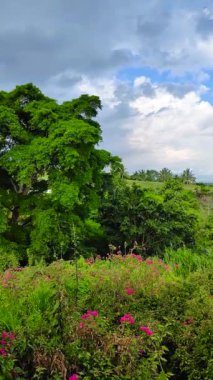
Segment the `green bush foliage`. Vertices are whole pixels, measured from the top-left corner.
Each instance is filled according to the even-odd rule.
[[[212,274],[212,257],[206,257],[206,264],[201,269],[194,265],[189,271],[185,270],[186,255],[169,251],[166,263],[158,258],[142,259],[140,255],[115,256],[108,260],[79,259],[76,263],[57,261],[46,267],[42,266],[8,269],[0,275],[0,373],[3,380],[18,379],[68,379],[76,373],[79,379],[91,380],[130,379],[141,380],[168,379],[211,380],[213,376],[212,348],[213,326],[213,301],[211,291],[213,283]],[[9,345],[8,340],[13,338]]]
[[[131,246],[131,241],[137,241],[142,248],[144,254],[151,255],[162,255],[166,248],[171,247],[175,249],[185,246],[191,247],[195,246],[196,233],[198,226],[198,204],[195,195],[190,191],[184,189],[182,184],[175,180],[170,181],[165,184],[159,192],[152,189],[142,188],[134,184],[130,186],[120,179],[113,177],[109,177],[102,195],[103,199],[100,210],[100,222],[106,232],[109,241],[113,242],[113,244],[118,245],[125,241]]]

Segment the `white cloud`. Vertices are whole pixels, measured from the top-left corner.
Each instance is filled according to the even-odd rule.
[[[60,102],[77,97],[81,94],[95,95],[99,96],[103,104],[108,107],[112,108],[120,103],[120,101],[115,94],[119,81],[114,77],[98,77],[94,80],[85,75],[80,76],[76,77],[73,72],[69,71],[64,72],[51,78],[46,82],[44,91],[50,96],[56,97]],[[61,86],[62,79],[69,83],[70,80],[70,86]]]
[[[150,79],[144,76],[140,76],[136,78],[135,77],[133,84],[135,88],[140,87],[140,86],[145,84],[149,84],[151,83]]]
[[[209,102],[201,100],[200,87],[197,92],[193,91],[187,93],[181,98],[176,96],[160,86],[155,91],[155,96],[150,98],[145,96],[140,96],[136,99],[130,102],[130,107],[137,109],[137,114],[131,122],[131,124],[126,123],[124,127],[128,130],[127,139],[129,146],[134,152],[135,160],[137,160],[136,155],[136,151],[138,155],[138,162],[144,162],[145,166],[149,167],[149,160],[151,161],[151,165],[157,167],[168,166],[174,170],[184,169],[184,167],[192,167],[197,172],[202,170],[206,173],[213,174],[212,164],[210,158],[212,154],[213,134],[213,107]],[[135,161],[135,168],[139,165]]]

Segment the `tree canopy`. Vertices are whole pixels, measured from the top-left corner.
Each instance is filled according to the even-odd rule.
[[[26,261],[25,252],[32,258],[44,256],[48,260],[54,254],[57,258],[62,252],[70,256],[72,243],[72,226],[78,229],[79,235],[87,233],[88,220],[91,216],[91,212],[97,205],[98,201],[97,192],[101,184],[102,170],[111,161],[111,155],[106,151],[98,149],[97,145],[101,140],[101,129],[99,124],[93,119],[101,108],[100,99],[96,96],[83,95],[76,99],[59,104],[54,100],[44,95],[38,88],[31,84],[17,86],[12,92],[0,92],[0,249],[18,251],[24,261]]]

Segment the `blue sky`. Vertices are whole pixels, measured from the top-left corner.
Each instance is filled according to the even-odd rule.
[[[9,0],[1,4],[0,23],[0,85],[2,89],[10,90],[17,84],[32,82],[38,86],[48,95],[62,101],[87,93],[100,95],[103,105],[103,110],[98,116],[103,132],[103,142],[101,146],[122,157],[127,170],[131,173],[135,170],[168,167],[176,173],[190,167],[199,179],[213,181],[212,153],[213,137],[213,3],[209,0],[181,0],[177,1],[165,0],[150,0],[146,2],[139,0],[107,0],[103,2],[99,0],[38,0],[34,3],[27,0]]]

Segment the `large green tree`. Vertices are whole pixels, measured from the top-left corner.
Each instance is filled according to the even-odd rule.
[[[59,104],[54,100],[45,96],[38,88],[31,84],[17,86],[12,92],[0,92],[0,251],[15,251],[26,263],[26,251],[32,259],[43,257],[48,260],[52,260],[53,255],[58,258],[62,253],[70,257],[73,243],[73,229],[81,236],[87,237],[87,229],[90,236],[92,225],[96,231],[98,226],[89,222],[92,211],[97,207],[98,199],[96,195],[101,183],[102,173],[103,168],[110,163],[111,157],[107,151],[97,149],[97,145],[101,140],[101,129],[99,124],[93,119],[101,107],[101,102],[97,96],[82,95],[77,99]]]

